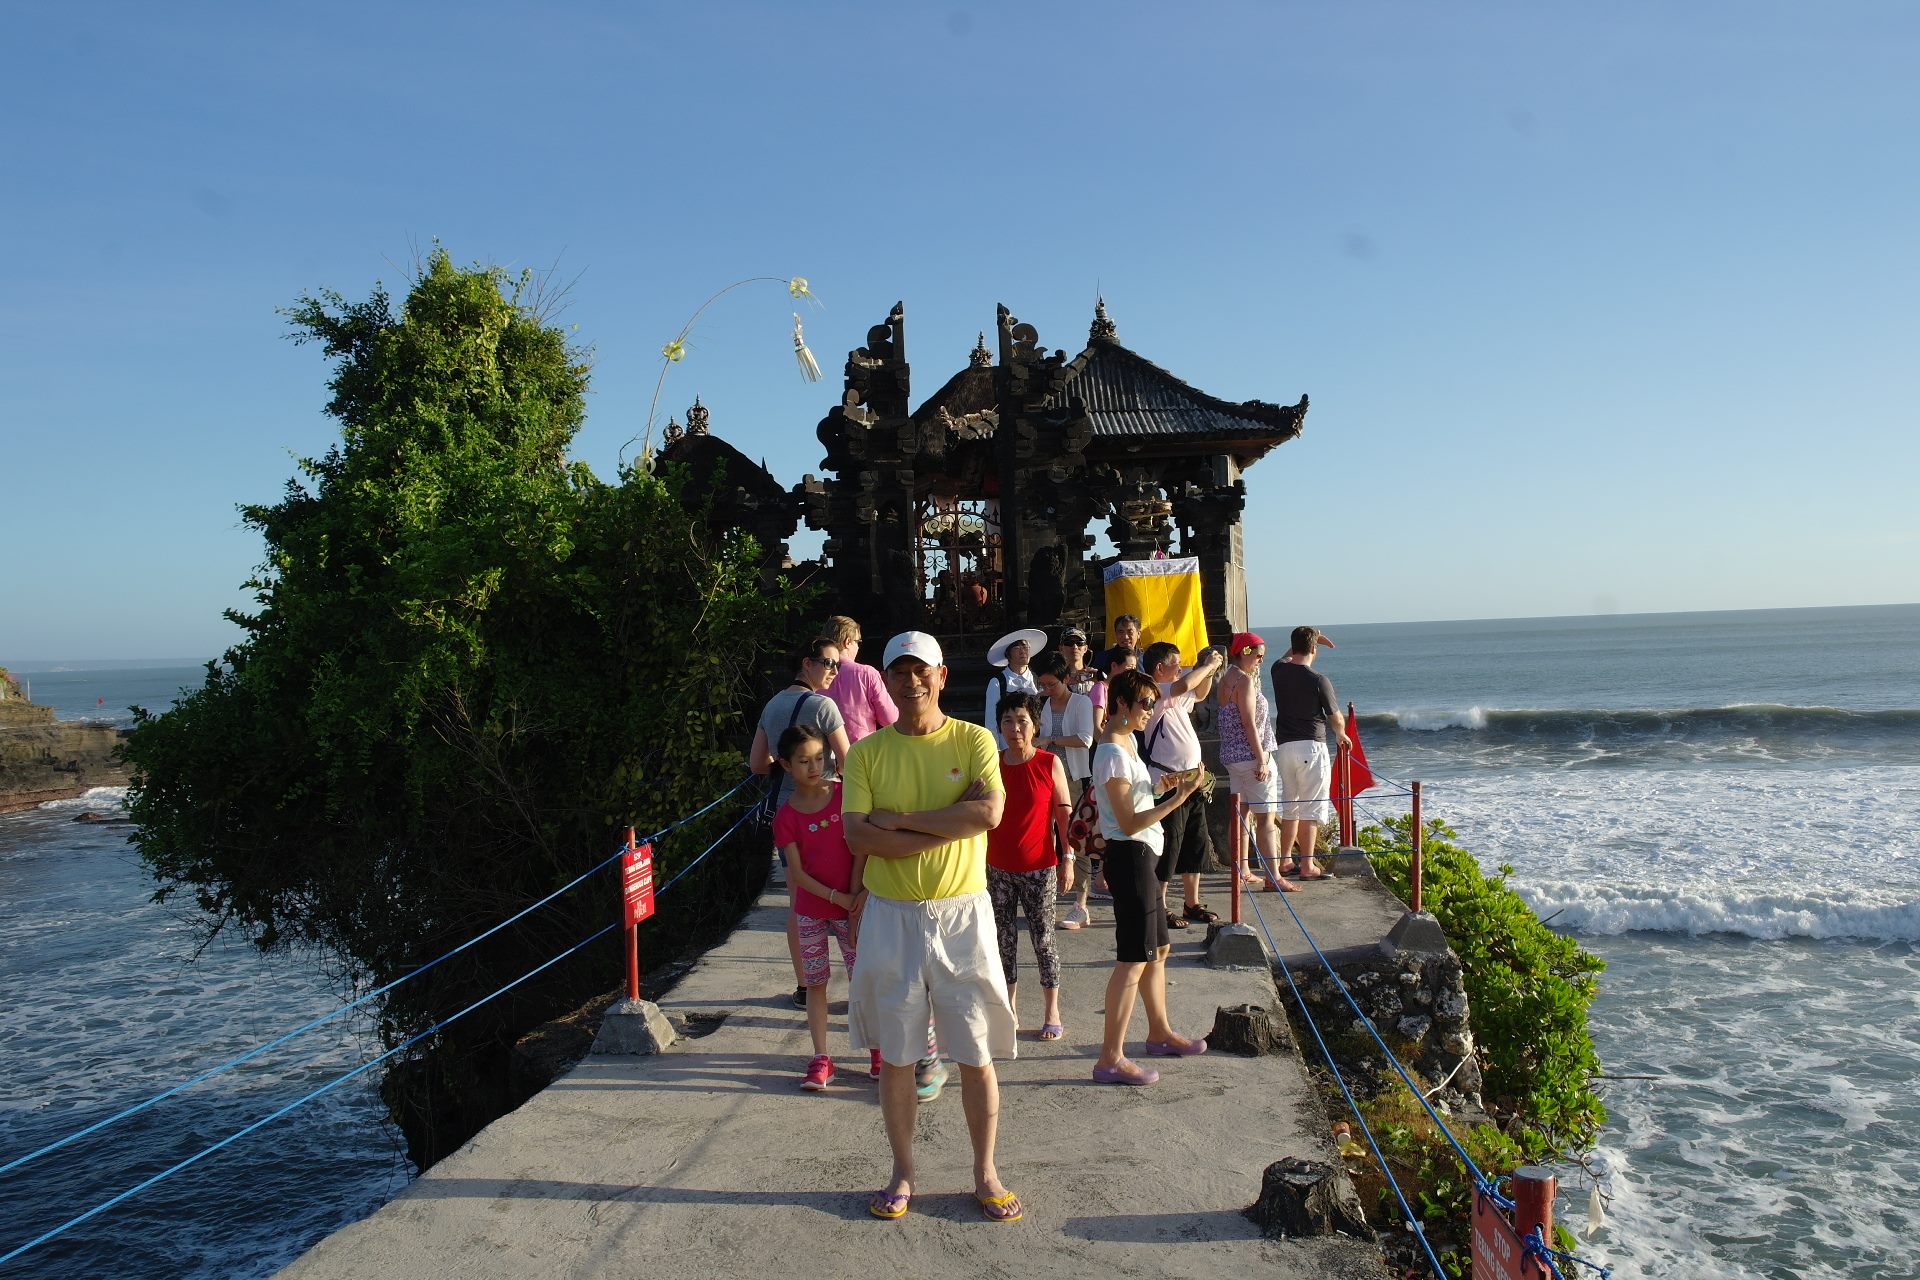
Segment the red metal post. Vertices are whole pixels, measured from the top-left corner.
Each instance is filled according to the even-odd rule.
[[[1245,844],[1245,825],[1243,819],[1243,803],[1239,795],[1230,796],[1230,847],[1232,851],[1232,882],[1230,896],[1230,922],[1237,925],[1241,923],[1242,876],[1248,866],[1249,852]]]
[[[629,999],[638,1002],[641,998],[638,938],[638,924],[629,924],[626,929],[627,967],[627,993]],[[631,857],[636,847],[636,834],[634,828],[625,828],[626,857]]]
[[[1553,1232],[1553,1204],[1558,1182],[1555,1176],[1543,1166],[1522,1165],[1514,1170],[1511,1182],[1511,1195],[1514,1202],[1513,1226],[1523,1240],[1537,1227],[1543,1240],[1551,1244]]]
[[[1411,795],[1412,847],[1410,870],[1411,910],[1416,913],[1423,911],[1422,873],[1423,827],[1420,781],[1411,781],[1410,786]]]
[[[1352,753],[1350,749],[1342,748],[1341,788],[1344,796],[1341,807],[1342,826],[1341,841],[1343,846],[1352,846],[1356,844],[1357,831],[1352,780]],[[1350,700],[1347,706],[1347,722],[1352,725],[1356,715],[1354,705]]]

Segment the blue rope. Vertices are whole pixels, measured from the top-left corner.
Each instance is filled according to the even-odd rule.
[[[1546,1243],[1540,1230],[1536,1225],[1522,1241],[1525,1254],[1538,1260],[1552,1275],[1556,1280],[1565,1280],[1564,1275],[1555,1264],[1556,1259],[1586,1267],[1594,1271],[1604,1280],[1610,1280],[1612,1267],[1589,1262],[1573,1254],[1556,1249]]]
[[[353,1079],[575,953],[624,924],[617,920],[467,1007],[411,1037],[395,1047],[323,1085],[223,1139],[7,1253],[0,1256],[2,1265],[126,1200],[312,1100]],[[754,815],[754,808],[750,807],[718,838],[662,886],[658,893],[663,893],[695,867]],[[738,790],[738,785],[710,805],[649,838],[649,842],[704,813]],[[596,866],[596,871],[609,864],[611,859]]]
[[[616,921],[485,997],[364,1064],[325,1084],[229,1136],[1,1256],[0,1264],[6,1263],[204,1158],[313,1099],[360,1075],[388,1058],[449,1025],[472,1011],[585,947],[622,924]]]
[[[1399,1186],[1384,1155],[1343,1077],[1329,1047],[1322,1036],[1284,958],[1281,954],[1254,896],[1248,895],[1248,901],[1252,904],[1270,949],[1277,960],[1307,1024],[1312,1031],[1333,1076],[1362,1130],[1377,1162],[1402,1208],[1407,1225],[1418,1239],[1436,1277],[1446,1280],[1446,1273],[1425,1234],[1423,1226]],[[1254,855],[1265,870],[1264,858],[1255,851]]]
[[[41,1157],[143,1111],[191,1087],[245,1063],[266,1052],[342,1016],[417,977],[446,960],[497,933],[575,887],[619,858],[625,847],[556,890],[480,934],[410,972],[330,1012],[222,1064],[36,1150],[0,1165],[1,1176]],[[706,813],[752,781],[751,775],[699,810],[664,828],[640,843],[654,841]]]
[[[1281,894],[1281,902],[1293,917],[1295,923],[1357,1016],[1366,1027],[1402,1079],[1453,1148],[1465,1166],[1472,1174],[1476,1185],[1484,1189],[1491,1189],[1489,1181],[1458,1141],[1444,1121],[1427,1100],[1421,1088],[1417,1085],[1377,1031],[1372,1021],[1361,1008],[1301,919],[1297,910]],[[1264,857],[1255,852],[1265,870]]]
[[[657,893],[663,894],[682,878],[696,867],[724,841],[755,815],[756,807],[750,807],[729,828],[694,859],[661,886]]]

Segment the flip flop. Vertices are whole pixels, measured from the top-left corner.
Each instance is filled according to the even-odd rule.
[[[1038,1034],[1038,1039],[1044,1041],[1052,1041],[1060,1039],[1063,1034],[1063,1025],[1058,1023],[1044,1023]]]
[[[1298,886],[1287,883],[1285,880],[1276,878],[1271,883],[1271,888],[1275,891],[1290,893],[1302,892]]]
[[[997,1196],[983,1196],[976,1193],[975,1197],[986,1220],[994,1222],[1017,1222],[1024,1216],[1024,1207],[1015,1192],[1007,1191]]]
[[[907,1213],[912,1194],[890,1194],[883,1190],[875,1192],[869,1201],[868,1211],[871,1216],[885,1220],[897,1220]]]

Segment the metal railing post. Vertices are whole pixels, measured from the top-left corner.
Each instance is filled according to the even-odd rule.
[[[1242,877],[1248,869],[1250,852],[1246,846],[1246,831],[1243,816],[1243,801],[1237,794],[1230,797],[1230,839],[1232,878],[1230,897],[1230,922],[1237,925],[1241,923]]]
[[[627,995],[630,1000],[637,1001],[641,1000],[640,972],[637,922],[626,925],[627,979]],[[628,826],[625,830],[625,844],[630,858],[636,846],[636,834],[634,828]]]
[[[1411,898],[1410,907],[1417,914],[1423,910],[1423,891],[1422,887],[1423,869],[1423,829],[1421,783],[1413,780],[1409,785],[1411,793],[1412,847],[1410,869]]]

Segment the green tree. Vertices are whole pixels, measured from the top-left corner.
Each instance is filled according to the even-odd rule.
[[[566,455],[584,416],[587,359],[530,304],[534,281],[489,268],[460,269],[434,251],[397,314],[384,290],[356,303],[328,291],[287,311],[298,340],[318,342],[334,362],[329,409],[343,439],[320,460],[304,460],[279,503],[241,508],[267,545],[253,612],[231,614],[246,635],[171,712],[141,717],[127,744],[136,843],[166,896],[189,892],[213,928],[239,929],[263,948],[310,944],[336,957],[360,989],[383,985],[440,956],[606,857],[628,823],[646,832],[690,812],[739,779],[754,672],[766,647],[787,647],[803,599],[760,588],[750,541],[709,536],[679,477],[628,472],[608,486]],[[425,1164],[519,1101],[510,1083],[510,1047],[526,1030],[617,981],[617,933],[398,1056],[385,1092]],[[380,1033],[395,1045],[588,936],[617,913],[611,872],[381,998]],[[672,908],[643,930],[650,956],[738,917],[766,864],[720,851],[674,891]],[[730,825],[741,810],[726,806],[661,845],[658,867],[669,876]]]

